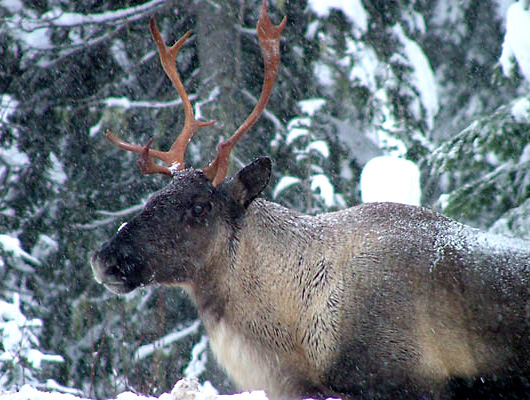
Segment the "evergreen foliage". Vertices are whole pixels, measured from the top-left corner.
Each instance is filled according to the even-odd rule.
[[[254,106],[261,87],[262,64],[254,30],[259,10],[259,0],[214,2],[202,0],[82,2],[51,0],[29,2],[0,0],[0,181],[0,234],[19,241],[11,248],[0,242],[0,301],[15,304],[14,294],[20,294],[20,311],[30,321],[42,321],[42,326],[32,332],[30,345],[47,354],[62,355],[64,362],[52,362],[25,375],[15,371],[13,360],[0,359],[0,371],[12,370],[9,380],[0,378],[0,390],[17,388],[27,381],[53,379],[63,385],[78,388],[87,396],[105,398],[130,388],[149,395],[167,391],[185,374],[194,350],[198,360],[204,343],[203,327],[139,360],[138,348],[192,325],[198,316],[179,289],[157,288],[143,289],[123,298],[111,294],[93,280],[89,264],[91,254],[140,208],[151,193],[167,183],[164,177],[141,176],[135,156],[112,147],[103,137],[107,127],[125,140],[143,145],[153,136],[156,148],[168,149],[185,117],[174,89],[162,71],[148,28],[148,18],[153,15],[168,45],[191,28],[196,33],[178,56],[178,69],[198,114],[204,119],[218,119],[216,126],[200,131],[188,148],[189,165],[202,168],[212,159],[218,142],[232,133]],[[265,195],[299,211],[313,213],[357,204],[360,200],[358,182],[361,168],[373,155],[390,154],[409,158],[421,165],[424,185],[423,203],[473,226],[529,238],[530,192],[530,107],[529,84],[517,70],[509,77],[502,76],[499,60],[505,30],[506,10],[500,1],[351,1],[359,7],[356,14],[328,6],[326,1],[287,0],[269,3],[270,16],[276,24],[284,14],[289,20],[282,39],[282,67],[266,113],[236,148],[231,173],[261,154],[274,159],[274,178]],[[211,380],[222,392],[232,388],[210,357],[201,378]],[[0,339],[0,352],[7,352],[5,334]]]

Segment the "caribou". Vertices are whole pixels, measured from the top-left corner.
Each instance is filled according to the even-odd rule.
[[[270,399],[326,398],[363,399],[443,399],[459,397],[458,387],[485,387],[486,394],[528,399],[530,395],[530,242],[483,233],[425,208],[389,203],[368,203],[339,211],[309,216],[259,197],[270,180],[272,160],[261,156],[231,177],[226,177],[231,150],[257,120],[268,102],[280,64],[280,36],[287,20],[273,26],[263,0],[257,32],[264,63],[264,81],[260,98],[251,114],[230,138],[219,144],[217,158],[204,169],[186,168],[184,160],[187,144],[198,129],[212,125],[215,121],[198,121],[176,68],[176,56],[191,32],[168,48],[152,18],[150,27],[164,70],[183,101],[185,124],[168,152],[151,149],[152,139],[144,146],[126,143],[107,130],[107,140],[122,149],[140,154],[138,163],[144,174],[162,173],[172,179],[166,187],[151,196],[142,211],[118,231],[115,236],[92,255],[91,264],[95,280],[120,295],[146,285],[178,285],[191,297],[208,333],[212,352],[240,390],[264,389]]]

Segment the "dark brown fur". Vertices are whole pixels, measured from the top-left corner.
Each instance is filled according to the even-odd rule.
[[[512,398],[530,398],[530,243],[482,233],[423,208],[387,203],[366,204],[334,213],[306,216],[257,197],[269,181],[270,160],[261,158],[215,188],[200,171],[186,170],[179,173],[168,186],[150,199],[144,210],[93,256],[92,267],[97,280],[120,294],[139,286],[152,284],[181,285],[191,296],[209,333],[212,350],[240,389],[264,389],[271,398],[289,398],[339,396],[346,398],[438,398],[463,396],[467,386],[483,387],[486,394],[494,393],[491,384]]]

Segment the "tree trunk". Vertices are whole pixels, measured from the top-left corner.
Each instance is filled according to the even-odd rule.
[[[217,119],[211,136],[201,141],[210,159],[214,159],[216,147],[221,139],[221,134],[225,138],[229,137],[243,120],[245,118],[241,101],[242,97],[236,95],[240,78],[240,73],[238,65],[241,61],[240,50],[240,34],[237,28],[240,23],[240,12],[242,8],[239,0],[225,0],[222,7],[206,1],[199,6],[197,25],[197,38],[198,54],[200,65],[200,78],[201,84],[206,86],[200,88],[201,98],[208,98],[213,89],[218,88],[219,92],[213,102],[204,105],[202,111],[207,119]]]

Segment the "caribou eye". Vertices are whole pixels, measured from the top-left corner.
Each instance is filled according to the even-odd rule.
[[[201,217],[205,215],[211,209],[211,205],[208,203],[205,204],[201,203],[196,203],[191,207],[191,212],[194,217]]]

